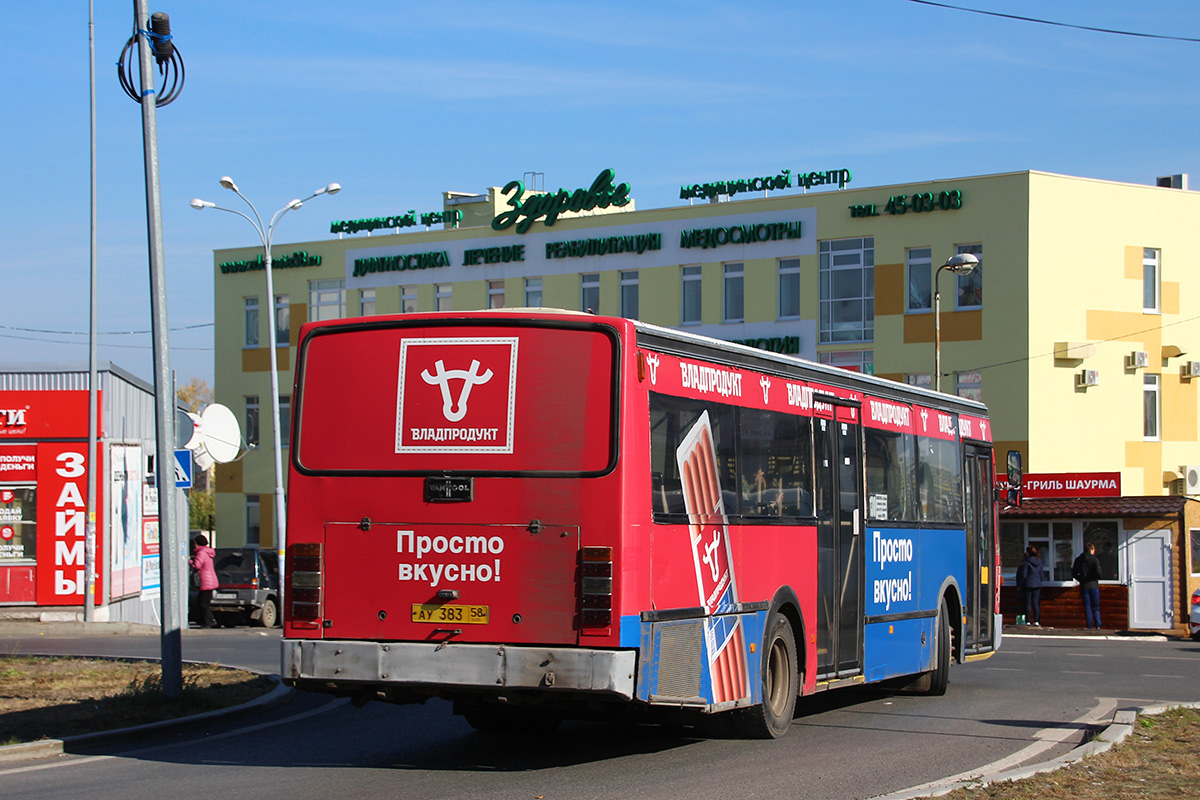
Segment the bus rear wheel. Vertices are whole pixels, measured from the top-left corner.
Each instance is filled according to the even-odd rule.
[[[795,638],[790,621],[783,614],[773,613],[768,622],[762,655],[761,674],[761,704],[739,711],[738,730],[746,738],[777,739],[786,734],[791,725],[798,693],[798,664]]]

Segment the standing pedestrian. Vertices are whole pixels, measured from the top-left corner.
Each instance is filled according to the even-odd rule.
[[[1021,606],[1023,610],[1027,624],[1040,627],[1040,592],[1042,587],[1043,573],[1043,566],[1036,546],[1030,545],[1027,549],[1022,564],[1017,568],[1016,581],[1021,601]]]
[[[190,568],[199,575],[197,603],[199,615],[197,622],[204,628],[213,628],[218,627],[211,608],[213,591],[218,587],[219,582],[214,565],[215,550],[208,546],[207,537],[199,533],[192,541],[192,555],[189,561]]]
[[[1084,609],[1086,628],[1091,629],[1099,629],[1101,625],[1099,601],[1099,581],[1102,575],[1100,563],[1095,554],[1095,544],[1090,542],[1085,545],[1084,551],[1075,559],[1072,569],[1072,576],[1078,583]]]

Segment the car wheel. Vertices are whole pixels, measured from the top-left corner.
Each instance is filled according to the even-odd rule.
[[[268,598],[263,605],[260,614],[255,622],[261,627],[274,628],[278,623],[278,612],[277,601],[273,598]]]

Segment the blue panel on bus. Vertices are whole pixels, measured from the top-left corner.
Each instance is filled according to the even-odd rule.
[[[867,656],[863,676],[869,682],[926,671],[931,667],[930,656],[934,622],[932,617],[867,624],[864,630],[864,645]],[[926,637],[922,641],[922,632]]]
[[[938,604],[944,588],[951,584],[961,600],[966,586],[966,544],[964,530],[901,528],[868,526],[865,547],[865,613],[868,621],[864,631],[864,672],[867,680],[875,680],[929,670],[929,655]],[[922,631],[925,635],[925,644],[920,643]]]
[[[754,703],[761,702],[760,649],[767,611],[748,614],[690,618],[642,624],[637,617],[627,618],[637,621],[637,639],[640,650],[636,696],[642,701],[671,703],[671,699],[695,702],[702,700],[704,705],[735,701],[746,695]],[[622,620],[622,646],[634,638],[633,626]],[[714,690],[713,674],[724,676],[726,687],[721,693]]]

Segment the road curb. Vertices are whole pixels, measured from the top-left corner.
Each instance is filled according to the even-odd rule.
[[[1028,766],[1011,769],[935,786],[900,791],[878,796],[871,800],[915,800],[919,798],[942,796],[961,787],[977,790],[992,784],[1022,780],[1041,773],[1052,772],[1079,762],[1088,757],[1105,752],[1128,737],[1139,715],[1154,716],[1176,708],[1200,708],[1200,702],[1194,703],[1176,703],[1158,706],[1144,707],[1134,710],[1119,710],[1114,713],[1113,721],[1089,741],[1056,758]]]
[[[151,733],[184,730],[215,721],[226,721],[275,707],[287,701],[294,692],[294,688],[283,685],[279,675],[267,675],[278,683],[273,690],[260,697],[238,705],[174,719],[165,720],[124,728],[32,742],[0,746],[0,762],[42,758],[65,754],[71,747],[112,742],[135,738]]]

